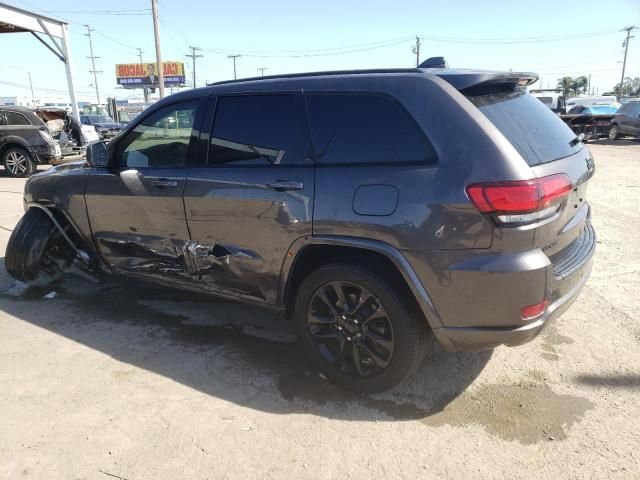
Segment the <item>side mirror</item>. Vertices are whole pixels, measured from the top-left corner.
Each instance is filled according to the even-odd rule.
[[[99,141],[95,141],[88,144],[86,148],[86,160],[89,166],[96,167],[107,167],[109,162],[108,161],[108,157],[107,142],[103,140]]]

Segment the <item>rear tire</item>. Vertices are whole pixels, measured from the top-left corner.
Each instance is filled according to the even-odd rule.
[[[620,138],[620,134],[617,126],[615,125],[613,125],[610,129],[609,134],[608,136],[609,140],[614,141]]]
[[[425,320],[414,312],[409,301],[378,275],[362,267],[342,264],[330,264],[316,270],[305,279],[299,289],[295,300],[294,317],[300,340],[314,365],[332,382],[346,389],[366,393],[382,392],[395,386],[416,370],[424,357],[429,337],[429,330]]]
[[[57,229],[47,215],[41,210],[37,208],[30,208],[16,226],[11,235],[7,246],[5,260],[5,267],[9,275],[15,279],[31,285],[46,285],[56,280],[62,273],[56,264],[45,255],[54,242],[58,240]]]
[[[25,149],[21,147],[11,147],[4,152],[2,160],[5,170],[9,176],[17,178],[22,178],[30,176],[37,170],[37,166],[31,154]]]

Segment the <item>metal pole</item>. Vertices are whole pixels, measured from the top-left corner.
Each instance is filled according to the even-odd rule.
[[[234,55],[228,55],[227,59],[228,58],[229,58],[233,59],[234,73],[234,79],[237,79],[236,70],[236,59],[242,56],[240,54],[236,54]]]
[[[196,54],[196,50],[201,50],[197,47],[190,47],[192,46],[188,47],[192,50],[191,54],[187,54],[186,56],[192,58],[192,64],[193,84],[193,88],[196,88],[196,59],[202,57],[202,55],[200,55]]]
[[[32,73],[28,72],[29,81],[31,93],[32,99],[32,105],[35,105],[35,99],[32,82],[31,74]]]
[[[619,88],[619,94],[618,98],[619,100],[623,93],[623,88],[624,78],[626,66],[627,55],[629,43],[631,31],[635,29],[635,25],[624,29],[621,31],[627,31],[627,36],[624,42],[625,48],[625,52],[624,56],[622,72]]]
[[[92,63],[92,68],[91,73],[93,74],[95,90],[96,91],[97,103],[99,105],[101,104],[100,99],[98,83],[97,78],[97,73],[95,66],[95,59],[100,57],[95,57],[93,52],[91,32],[93,31],[89,25],[85,25],[87,32],[86,36],[88,36],[90,48],[90,56]]]
[[[416,68],[419,67],[420,61],[420,48],[421,44],[420,37],[416,35],[416,44],[413,48],[413,53],[417,54],[416,55]]]
[[[146,108],[148,104],[148,91],[146,87],[143,87],[143,106]],[[142,56],[143,51],[141,48],[137,48],[140,64],[144,64]]]
[[[158,11],[157,0],[151,0],[154,31],[155,40],[156,58],[158,69],[159,93],[160,98],[163,98],[165,93],[164,84],[164,76],[161,52],[160,39],[159,34],[158,15]]]
[[[258,67],[257,70],[261,71],[261,77],[264,77],[264,71],[269,68],[267,67]]]
[[[61,32],[62,48],[65,60],[65,67],[70,98],[73,116],[80,123],[80,118],[73,79],[71,71],[71,62],[69,45],[68,40],[68,24],[62,22],[61,27]]]

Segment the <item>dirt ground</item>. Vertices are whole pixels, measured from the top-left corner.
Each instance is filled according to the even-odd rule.
[[[25,290],[11,280],[0,265],[0,477],[52,479],[284,478],[607,479],[639,479],[640,469],[640,141],[590,144],[598,170],[590,185],[589,197],[599,241],[592,276],[574,307],[533,342],[524,346],[471,354],[448,354],[435,344],[420,372],[389,393],[367,397],[348,394],[326,383],[308,365],[287,322],[278,316],[250,307],[115,278],[98,286],[73,278],[53,287]],[[0,255],[3,259],[9,233],[21,215],[23,181],[7,178],[0,170]],[[42,298],[53,291],[56,298]]]

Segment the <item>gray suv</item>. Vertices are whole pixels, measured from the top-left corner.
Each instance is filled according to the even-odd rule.
[[[615,140],[625,135],[634,136],[640,139],[640,101],[630,101],[621,106],[614,117],[611,121],[611,127],[609,131],[609,137],[611,140]]]
[[[33,109],[15,106],[2,106],[0,110],[0,159],[7,174],[13,177],[26,177],[37,171],[37,164],[48,163],[61,157],[61,150],[58,142],[52,138],[46,125],[36,114]]]
[[[304,347],[319,370],[330,380],[353,391],[374,392],[389,389],[413,372],[423,359],[432,335],[451,351],[490,349],[502,344],[513,346],[528,342],[572,304],[589,276],[595,241],[585,190],[595,168],[590,152],[561,120],[525,89],[537,76],[528,74],[418,68],[291,75],[220,83],[170,96],[144,111],[111,143],[97,142],[87,149],[87,162],[54,168],[28,179],[25,190],[26,213],[11,236],[6,255],[6,269],[14,278],[31,283],[52,282],[68,269],[94,275],[104,271],[266,306],[292,317]]]

